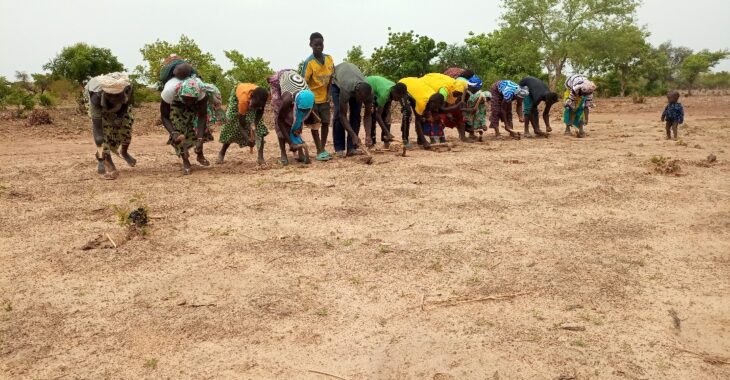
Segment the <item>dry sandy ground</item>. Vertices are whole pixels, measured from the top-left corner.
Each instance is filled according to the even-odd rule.
[[[460,144],[451,152],[412,151],[405,157],[381,153],[370,167],[352,159],[258,171],[247,149],[231,149],[226,165],[201,168],[184,178],[159,126],[151,128],[154,106],[140,110],[132,151],[140,161],[136,168],[123,167],[118,181],[103,181],[97,177],[87,118],[56,110],[57,126],[27,127],[7,120],[0,124],[0,378],[21,379],[466,379],[729,379],[730,371],[730,98],[683,98],[689,116],[681,132],[684,145],[664,140],[659,117],[664,100],[657,98],[636,106],[628,100],[600,100],[586,140],[557,134],[547,139]],[[142,196],[153,218],[147,236],[129,236],[116,220],[114,206],[129,207],[131,198]],[[655,174],[649,159],[656,154],[680,160],[682,176]],[[274,135],[268,136],[267,159],[275,163],[277,150]],[[212,160],[219,144],[207,144],[206,153]],[[718,157],[714,165],[703,162],[711,152]]]

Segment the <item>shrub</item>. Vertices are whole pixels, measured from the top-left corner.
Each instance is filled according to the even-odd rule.
[[[28,93],[21,89],[13,88],[10,94],[6,96],[3,100],[3,104],[9,106],[14,106],[17,108],[13,111],[12,116],[14,118],[21,118],[25,116],[25,111],[32,110],[35,106],[35,101],[32,95]]]
[[[42,107],[52,109],[50,108],[54,108],[57,103],[56,99],[50,95],[46,93],[45,93],[38,95],[38,102]]]
[[[133,104],[135,107],[140,105],[144,103],[155,102],[160,102],[161,100],[159,92],[155,91],[155,90],[148,87],[142,85],[134,86]]]

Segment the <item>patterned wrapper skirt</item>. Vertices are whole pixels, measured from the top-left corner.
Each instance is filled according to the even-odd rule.
[[[194,145],[197,138],[196,136],[197,118],[197,111],[189,108],[181,104],[173,104],[171,107],[171,121],[176,131],[185,137],[185,141],[181,144],[177,145],[173,144],[172,139],[169,139],[167,143],[173,146],[177,155],[181,156],[184,150]],[[212,141],[214,140],[209,128],[205,129],[203,138],[205,142]]]

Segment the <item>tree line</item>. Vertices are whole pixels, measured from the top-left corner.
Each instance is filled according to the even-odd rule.
[[[527,75],[536,76],[548,82],[551,88],[558,88],[565,75],[572,72],[583,72],[595,79],[601,96],[660,95],[671,89],[685,89],[690,95],[694,89],[730,89],[730,72],[711,73],[711,69],[730,54],[727,49],[712,51],[705,49],[697,51],[668,42],[655,46],[648,42],[649,32],[635,21],[640,0],[503,0],[504,13],[499,28],[491,33],[469,33],[461,43],[448,44],[411,31],[396,32],[388,28],[387,42],[367,55],[358,44],[349,49],[343,60],[357,64],[366,75],[381,75],[392,80],[442,71],[453,66],[472,69],[487,84],[502,79],[518,80]],[[79,43],[67,47],[43,66],[46,73],[17,73],[14,82],[0,76],[0,106],[16,106],[18,110],[34,108],[36,101],[45,106],[53,106],[63,91],[81,85],[92,76],[126,69],[109,49]],[[205,52],[189,37],[182,35],[177,42],[157,41],[144,45],[140,50],[144,63],[132,69],[129,76],[137,86],[137,102],[159,100],[157,93],[149,87],[158,81],[161,60],[171,54],[177,54],[189,60],[203,79],[218,86],[225,99],[237,82],[248,82],[267,87],[266,78],[274,72],[268,61],[258,57],[248,57],[236,50],[224,51],[232,69],[224,70],[210,52]]]

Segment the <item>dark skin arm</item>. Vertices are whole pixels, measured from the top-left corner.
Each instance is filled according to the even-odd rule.
[[[390,116],[389,106],[391,101],[389,100],[383,107],[377,106],[375,114],[376,121],[380,126],[383,130],[387,132],[388,138],[387,136],[388,141],[392,141],[394,137],[391,133],[386,121]],[[385,109],[389,109],[385,119],[382,116]]]
[[[589,121],[589,107],[584,107],[584,113],[585,125],[587,125]]]
[[[180,134],[175,130],[170,118],[171,109],[171,105],[163,100],[160,104],[161,119],[163,126],[168,132],[173,140]]]
[[[360,139],[354,131],[349,121],[348,115],[349,109],[349,100],[341,96],[339,99],[339,110],[340,120],[347,133],[351,136],[353,144],[357,146],[361,145]],[[366,131],[369,136],[370,133],[369,128],[371,128],[370,124],[371,120],[370,119],[371,109],[365,109],[366,120],[365,118],[366,126]]]
[[[127,99],[127,103],[126,101],[120,108],[116,115],[117,116],[117,120],[121,121],[126,114],[128,110],[130,104],[134,102],[133,97],[134,95],[132,86],[128,86],[125,90],[124,92]]]
[[[523,106],[523,99],[519,97],[517,97],[516,100],[516,111],[518,115],[518,118],[519,122],[523,122],[525,121],[524,119],[522,110]]]
[[[101,147],[104,141],[103,127],[101,118],[92,118],[92,132],[94,139],[95,143],[97,147]],[[96,107],[100,107],[101,103],[101,93],[89,92],[91,106]]]

